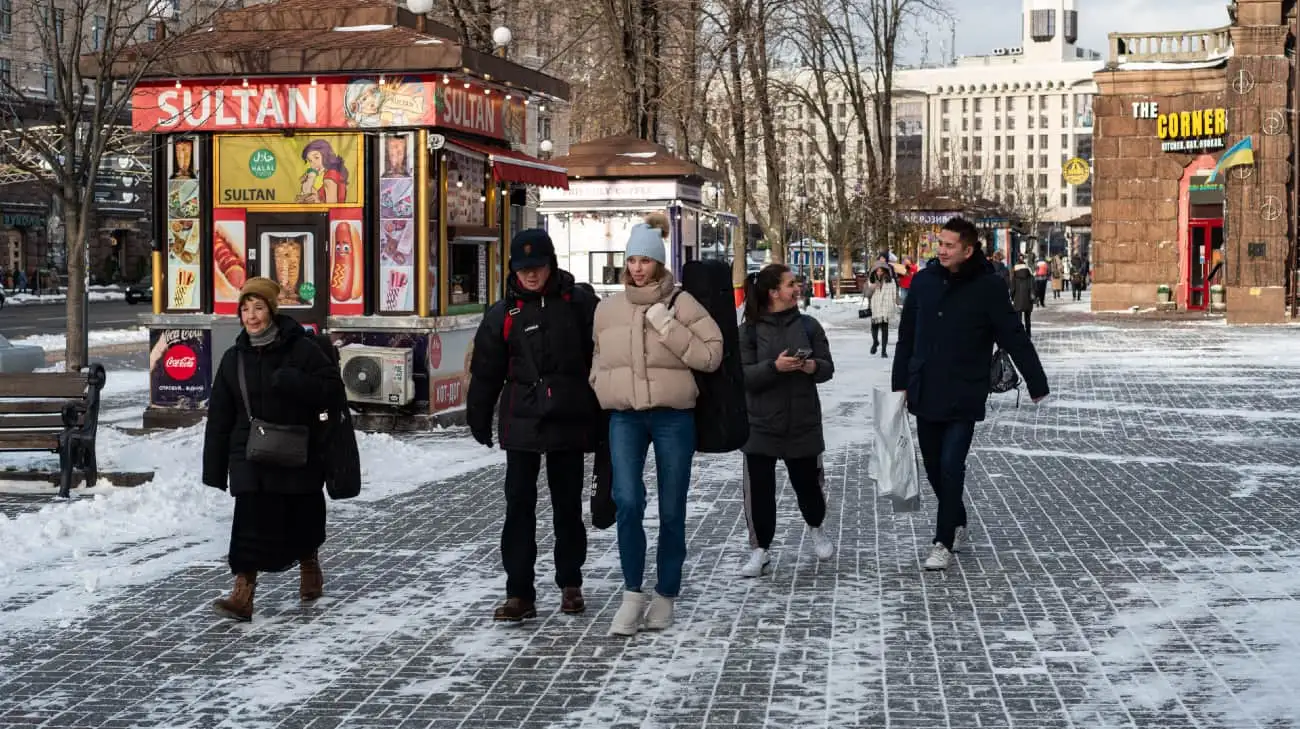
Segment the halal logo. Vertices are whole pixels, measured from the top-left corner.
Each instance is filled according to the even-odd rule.
[[[251,174],[258,179],[266,179],[272,176],[276,172],[277,166],[275,155],[269,150],[262,148],[253,152],[249,159],[249,169]]]

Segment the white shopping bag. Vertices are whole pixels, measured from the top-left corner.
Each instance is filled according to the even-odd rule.
[[[917,511],[920,507],[920,483],[912,435],[907,413],[904,393],[897,393],[885,388],[874,388],[873,410],[875,433],[871,463],[875,466],[868,471],[874,474],[880,496],[889,498],[896,513]]]

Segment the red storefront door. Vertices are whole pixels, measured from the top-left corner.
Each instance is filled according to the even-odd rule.
[[[1221,268],[1223,249],[1223,219],[1197,219],[1189,222],[1189,236],[1187,290],[1186,309],[1191,310],[1203,310],[1208,307],[1210,300],[1210,287],[1221,280]]]

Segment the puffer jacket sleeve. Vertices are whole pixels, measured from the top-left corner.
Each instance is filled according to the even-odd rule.
[[[740,342],[741,362],[743,367],[745,388],[750,392],[759,393],[770,389],[778,383],[780,376],[775,366],[775,360],[769,359],[760,361],[758,350],[758,334],[756,325],[747,323],[740,328]]]
[[[344,389],[339,369],[311,337],[304,336],[294,341],[288,366],[273,379],[273,385],[277,390],[314,409],[323,411],[338,403],[344,395]]]
[[[830,381],[834,375],[835,367],[830,348],[828,338],[822,325],[815,319],[808,317],[810,321],[811,345],[813,352],[811,359],[817,364],[812,376],[815,383],[820,384]]]
[[[224,490],[228,488],[228,478],[231,435],[238,415],[237,396],[229,385],[229,370],[233,365],[233,347],[222,359],[213,382],[213,387],[209,402],[202,458],[202,481],[205,485]]]
[[[674,317],[660,337],[663,344],[689,368],[701,372],[714,372],[721,366],[723,352],[722,334],[716,323],[700,303],[688,293],[683,292],[679,295],[674,308]]]
[[[466,399],[466,420],[472,432],[490,433],[497,401],[505,384],[509,359],[508,347],[504,337],[504,323],[507,312],[505,302],[498,302],[485,315],[475,335],[473,353],[470,365],[470,383]]]

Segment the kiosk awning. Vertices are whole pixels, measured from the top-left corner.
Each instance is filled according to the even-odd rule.
[[[461,147],[487,156],[492,169],[493,179],[499,182],[510,182],[536,186],[556,188],[565,190],[569,189],[567,169],[546,164],[529,155],[493,145],[456,138],[447,140],[449,145]]]

